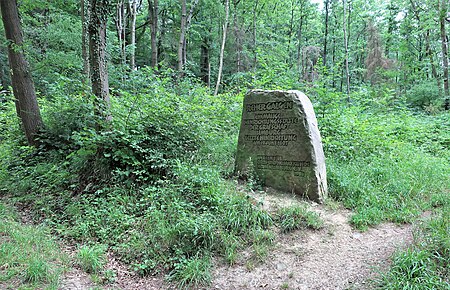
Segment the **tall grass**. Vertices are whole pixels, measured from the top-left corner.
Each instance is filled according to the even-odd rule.
[[[9,284],[13,287],[27,289],[58,289],[58,284],[65,267],[68,263],[68,258],[62,253],[57,244],[52,238],[47,228],[39,226],[23,225],[18,221],[18,217],[10,206],[0,200],[0,286]]]

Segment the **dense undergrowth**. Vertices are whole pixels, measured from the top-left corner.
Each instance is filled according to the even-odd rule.
[[[179,81],[170,70],[157,76],[150,70],[142,69],[132,75],[120,90],[113,90],[112,107],[113,122],[104,133],[94,130],[96,121],[90,97],[83,93],[68,95],[61,93],[40,101],[47,129],[40,136],[40,147],[36,150],[25,145],[15,114],[11,97],[0,105],[0,191],[11,196],[14,202],[30,208],[35,220],[45,223],[61,236],[88,245],[94,244],[109,248],[136,271],[144,275],[162,271],[182,286],[209,282],[210,278],[211,257],[218,256],[231,264],[238,260],[240,250],[252,244],[255,260],[263,259],[274,239],[273,225],[286,232],[306,226],[320,228],[320,220],[301,209],[295,208],[272,214],[264,211],[246,194],[237,191],[232,175],[237,137],[241,113],[242,94],[228,93],[213,97],[204,86],[189,78]],[[355,227],[362,230],[385,221],[403,223],[415,221],[423,211],[436,209],[436,218],[424,224],[415,247],[395,257],[393,267],[382,282],[386,288],[410,281],[407,258],[427,263],[427,270],[419,275],[431,275],[439,287],[448,282],[449,235],[448,220],[450,177],[450,119],[448,113],[427,114],[419,110],[408,108],[405,101],[385,94],[376,95],[370,90],[354,93],[349,105],[344,95],[318,88],[305,88],[315,105],[325,148],[330,196],[354,211],[351,221]],[[276,82],[269,76],[250,86],[277,88],[302,88],[295,82]]]

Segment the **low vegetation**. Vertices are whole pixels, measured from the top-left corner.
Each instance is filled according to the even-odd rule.
[[[49,228],[42,226],[23,225],[13,207],[0,200],[0,288],[5,289],[58,289],[59,280],[64,270],[68,265],[68,257],[60,250],[59,246],[50,233]]]
[[[113,103],[114,119],[111,130],[102,133],[89,129],[95,121],[89,103],[85,103],[81,95],[55,97],[52,102],[46,102],[43,109],[48,127],[39,137],[42,146],[36,150],[25,145],[17,126],[3,126],[0,162],[1,191],[12,195],[7,200],[31,206],[31,213],[35,222],[44,222],[57,235],[88,245],[78,249],[77,261],[86,272],[97,273],[103,269],[105,249],[112,251],[138,273],[144,275],[162,272],[182,287],[208,283],[211,278],[211,259],[215,256],[230,264],[237,262],[241,249],[250,248],[253,256],[247,266],[251,269],[266,257],[275,240],[274,227],[278,227],[284,232],[306,228],[321,229],[320,217],[301,206],[284,208],[273,214],[263,211],[251,197],[238,191],[232,176],[234,154],[241,113],[241,95],[225,94],[214,98],[200,85],[188,80],[174,85],[167,79],[171,76],[155,76],[148,70],[145,75],[137,72],[136,81],[149,84],[140,86],[140,93],[119,92]],[[352,224],[362,230],[385,221],[400,223],[414,222],[426,210],[436,210],[435,218],[423,224],[414,247],[395,256],[392,269],[383,276],[382,286],[394,289],[403,283],[418,283],[422,277],[434,285],[445,285],[448,263],[448,230],[449,159],[449,131],[448,112],[433,116],[410,110],[403,103],[394,111],[366,102],[364,94],[354,94],[351,107],[341,102],[342,95],[331,92],[325,93],[334,97],[325,104],[321,102],[323,91],[309,91],[317,110],[326,153],[331,197],[353,211]],[[24,279],[33,283],[43,282],[54,283],[52,265],[30,258]],[[1,123],[10,124],[15,122],[13,106],[10,100],[2,104]],[[412,282],[408,263],[424,265]]]

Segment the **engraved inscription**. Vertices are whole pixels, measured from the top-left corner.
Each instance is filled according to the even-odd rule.
[[[243,119],[243,124],[248,130],[248,134],[244,135],[244,140],[254,145],[271,146],[278,146],[285,147],[289,145],[293,142],[297,141],[298,137],[297,133],[288,132],[286,131],[293,129],[299,121],[297,117],[286,117],[286,112],[290,112],[293,107],[293,102],[289,101],[283,101],[279,102],[254,103],[246,105],[246,112],[252,113],[252,118],[247,118]],[[276,112],[264,112],[267,111],[281,111],[285,111],[284,114]]]
[[[279,102],[273,102],[259,103],[247,104],[246,107],[246,111],[248,112],[261,111],[282,110],[291,109],[293,108],[293,103],[289,101],[281,101]]]
[[[304,168],[307,168],[311,166],[311,161],[289,160],[284,160],[282,156],[275,155],[275,156],[258,155],[257,158],[256,167],[259,169],[287,171],[300,172],[304,171]]]

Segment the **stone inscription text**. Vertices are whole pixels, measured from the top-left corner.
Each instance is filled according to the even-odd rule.
[[[299,123],[299,118],[287,116],[284,114],[277,112],[265,112],[268,111],[290,111],[293,107],[293,101],[281,101],[279,102],[271,102],[247,104],[245,108],[246,112],[253,113],[253,117],[244,119],[244,125],[248,130],[248,134],[244,134],[244,140],[254,145],[267,146],[278,146],[285,147],[296,141],[298,137],[296,133],[287,132],[287,130],[291,129]]]
[[[274,155],[275,156],[258,155],[256,164],[257,168],[262,169],[274,170],[287,171],[302,172],[304,168],[310,167],[312,162],[308,161],[286,160],[284,160],[282,156]]]

